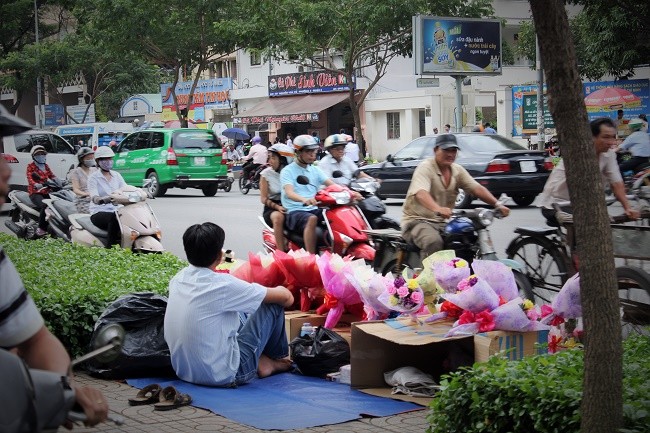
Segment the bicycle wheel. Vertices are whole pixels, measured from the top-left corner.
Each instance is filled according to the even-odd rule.
[[[513,247],[508,251],[508,258],[518,261],[523,264],[525,268],[520,271],[527,276],[529,281],[532,286],[534,295],[534,303],[539,304],[550,303],[554,296],[558,293],[569,276],[565,259],[565,254],[553,243],[545,238],[537,237],[524,237],[519,239]]]
[[[618,285],[618,290],[620,302],[622,330],[624,338],[632,334],[639,334],[650,335],[650,275],[642,269],[633,267],[621,266],[616,269]]]
[[[240,192],[245,195],[250,191],[250,185],[248,184],[246,179],[243,176],[239,178],[239,184]]]

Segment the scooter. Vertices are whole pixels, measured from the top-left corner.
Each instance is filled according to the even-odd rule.
[[[239,184],[240,192],[245,195],[252,189],[259,189],[259,185],[260,181],[261,173],[268,165],[264,164],[257,168],[257,169],[250,173],[247,179],[243,174],[243,169],[248,166],[252,164],[252,160],[248,160],[242,167],[242,171],[239,180]]]
[[[500,259],[495,252],[488,227],[493,222],[494,218],[502,218],[503,214],[498,210],[493,210],[482,208],[474,209],[454,209],[451,217],[441,232],[444,244],[443,249],[450,249],[455,250],[457,256],[466,260],[471,265],[473,259],[491,260],[500,261],[512,268],[520,294],[529,299],[533,299],[533,288],[527,277],[518,270],[524,267],[515,260],[507,259]],[[400,231],[392,229],[372,230],[367,232],[374,242],[377,251],[373,265],[375,271],[384,275],[391,273],[395,275],[401,274],[405,267],[412,269],[421,269],[422,265],[419,248],[405,241]]]
[[[350,189],[359,193],[365,198],[357,205],[373,229],[391,229],[400,230],[400,223],[385,215],[386,213],[386,205],[375,194],[379,187],[379,182],[366,178],[355,178],[350,184]]]
[[[153,252],[162,253],[164,249],[161,243],[161,234],[160,225],[147,201],[148,195],[143,189],[131,186],[126,186],[121,191],[115,192],[110,195],[111,202],[124,205],[115,210],[119,224],[121,235],[120,247],[141,253]],[[90,214],[73,214],[68,217],[71,223],[70,237],[72,242],[83,245],[109,247],[108,232],[95,226],[91,221]]]
[[[317,236],[318,241],[317,248],[321,251],[330,251],[343,256],[349,255],[355,258],[360,258],[372,263],[375,257],[375,251],[366,232],[372,228],[357,206],[353,204],[350,190],[342,185],[333,184],[317,192],[315,199],[323,209],[324,225],[317,227]],[[262,234],[263,240],[263,247],[268,253],[276,249],[275,239],[272,228],[267,225],[261,217],[259,218],[264,226]],[[285,236],[288,241],[289,249],[296,250],[304,247],[302,234],[285,231]],[[298,184],[309,185],[308,177],[298,176]]]
[[[37,231],[40,212],[36,206],[31,200],[27,191],[13,190],[8,193],[9,200],[13,203],[13,207],[10,211],[10,218],[5,221],[5,226],[8,228],[19,238],[32,240],[37,238],[36,231]],[[68,201],[71,197],[72,192],[64,189],[67,183],[58,179],[49,179],[43,182],[43,189],[50,188],[50,197]],[[38,182],[42,179],[34,172],[32,177]]]

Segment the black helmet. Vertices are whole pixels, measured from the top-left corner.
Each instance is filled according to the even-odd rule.
[[[85,156],[96,153],[89,147],[85,147],[85,146],[79,149],[76,155],[78,159],[79,162],[82,163],[81,162]]]
[[[0,137],[5,136],[9,136],[17,134],[28,130],[33,129],[33,126],[21,119],[15,116],[11,115],[5,107],[0,103]]]

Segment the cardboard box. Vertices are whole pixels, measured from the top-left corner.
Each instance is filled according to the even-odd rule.
[[[546,342],[546,332],[519,333],[496,331],[484,334],[444,338],[452,325],[452,321],[421,325],[413,324],[408,317],[395,320],[352,323],[351,386],[373,395],[386,396],[425,405],[431,398],[391,395],[391,389],[385,384],[384,373],[401,367],[412,366],[432,375],[437,382],[441,375],[453,371],[462,366],[471,366],[475,362],[482,362],[502,350],[513,349],[509,353],[510,359],[518,359],[536,353],[535,342]]]
[[[319,315],[312,312],[290,311],[285,312],[285,326],[288,342],[291,342],[295,337],[299,336],[301,328],[304,323],[308,322],[315,327],[323,326],[327,316],[325,315]],[[339,334],[349,342],[347,343],[351,343],[351,339],[350,328],[352,323],[361,320],[357,316],[350,314],[343,314],[337,325],[338,326],[332,329]]]
[[[486,362],[490,356],[502,352],[509,360],[519,360],[526,356],[541,354],[546,352],[546,348],[536,347],[539,344],[546,344],[548,337],[548,331],[526,332],[527,333],[499,331],[493,331],[485,333],[474,335],[474,340],[475,362]]]

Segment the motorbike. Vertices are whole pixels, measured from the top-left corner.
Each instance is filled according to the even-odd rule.
[[[334,184],[318,191],[315,198],[323,209],[323,216],[324,222],[322,226],[317,227],[317,237],[318,241],[317,248],[321,251],[328,250],[343,256],[349,255],[355,258],[360,258],[372,263],[375,257],[375,251],[366,232],[372,228],[357,206],[352,203],[352,197],[349,189],[338,184]],[[262,217],[259,217],[263,225],[263,248],[269,253],[276,249],[275,239],[272,228],[265,223]],[[291,250],[297,250],[304,247],[301,233],[294,233],[285,230],[285,237]],[[304,176],[298,176],[298,183],[305,185],[309,184],[308,178]]]
[[[255,170],[250,173],[248,179],[243,175],[243,170],[239,178],[239,184],[240,192],[245,195],[252,189],[259,189],[260,177],[261,173],[268,165],[264,164]],[[242,167],[242,171],[245,167],[252,165],[252,160],[247,160]]]
[[[400,224],[392,218],[385,216],[386,212],[386,205],[375,194],[379,187],[379,182],[366,178],[356,178],[351,181],[349,188],[354,191],[358,192],[363,196],[363,200],[358,203],[357,205],[370,225],[372,229],[391,229],[400,230]]]
[[[519,271],[523,266],[515,260],[499,258],[495,251],[488,227],[494,219],[504,217],[500,211],[482,208],[474,209],[456,209],[452,211],[452,216],[441,231],[444,244],[443,249],[451,249],[455,251],[457,257],[465,259],[471,265],[473,259],[490,260],[500,261],[509,266],[513,271],[517,285],[522,296],[528,299],[534,299],[532,286],[527,277]],[[384,275],[391,273],[395,275],[401,274],[404,268],[421,269],[422,264],[419,247],[405,241],[402,237],[400,231],[392,229],[366,231],[372,239],[376,249],[375,259],[373,263],[374,270]]]
[[[146,200],[150,198],[144,190],[133,186],[126,186],[121,190],[110,194],[110,202],[123,205],[116,210],[121,235],[120,244],[122,248],[144,253],[151,252],[162,253],[164,249],[161,243],[161,231],[159,222]],[[83,245],[109,247],[108,232],[95,226],[88,214],[73,214],[68,217],[71,223],[70,236],[72,242]]]
[[[31,240],[37,238],[36,231],[37,231],[40,212],[36,206],[31,200],[27,191],[13,190],[8,193],[9,200],[13,203],[13,207],[10,211],[10,218],[5,221],[5,226],[8,228],[19,238]],[[49,179],[43,182],[43,189],[50,188],[50,198],[69,202],[74,199],[74,193],[66,188],[68,183],[57,178],[55,179]],[[33,173],[33,179],[40,183],[41,178],[35,173]]]
[[[232,162],[227,162],[228,167],[227,174],[227,179],[223,181],[219,181],[218,186],[219,189],[223,189],[226,192],[230,192],[233,184],[235,180],[232,168]]]

